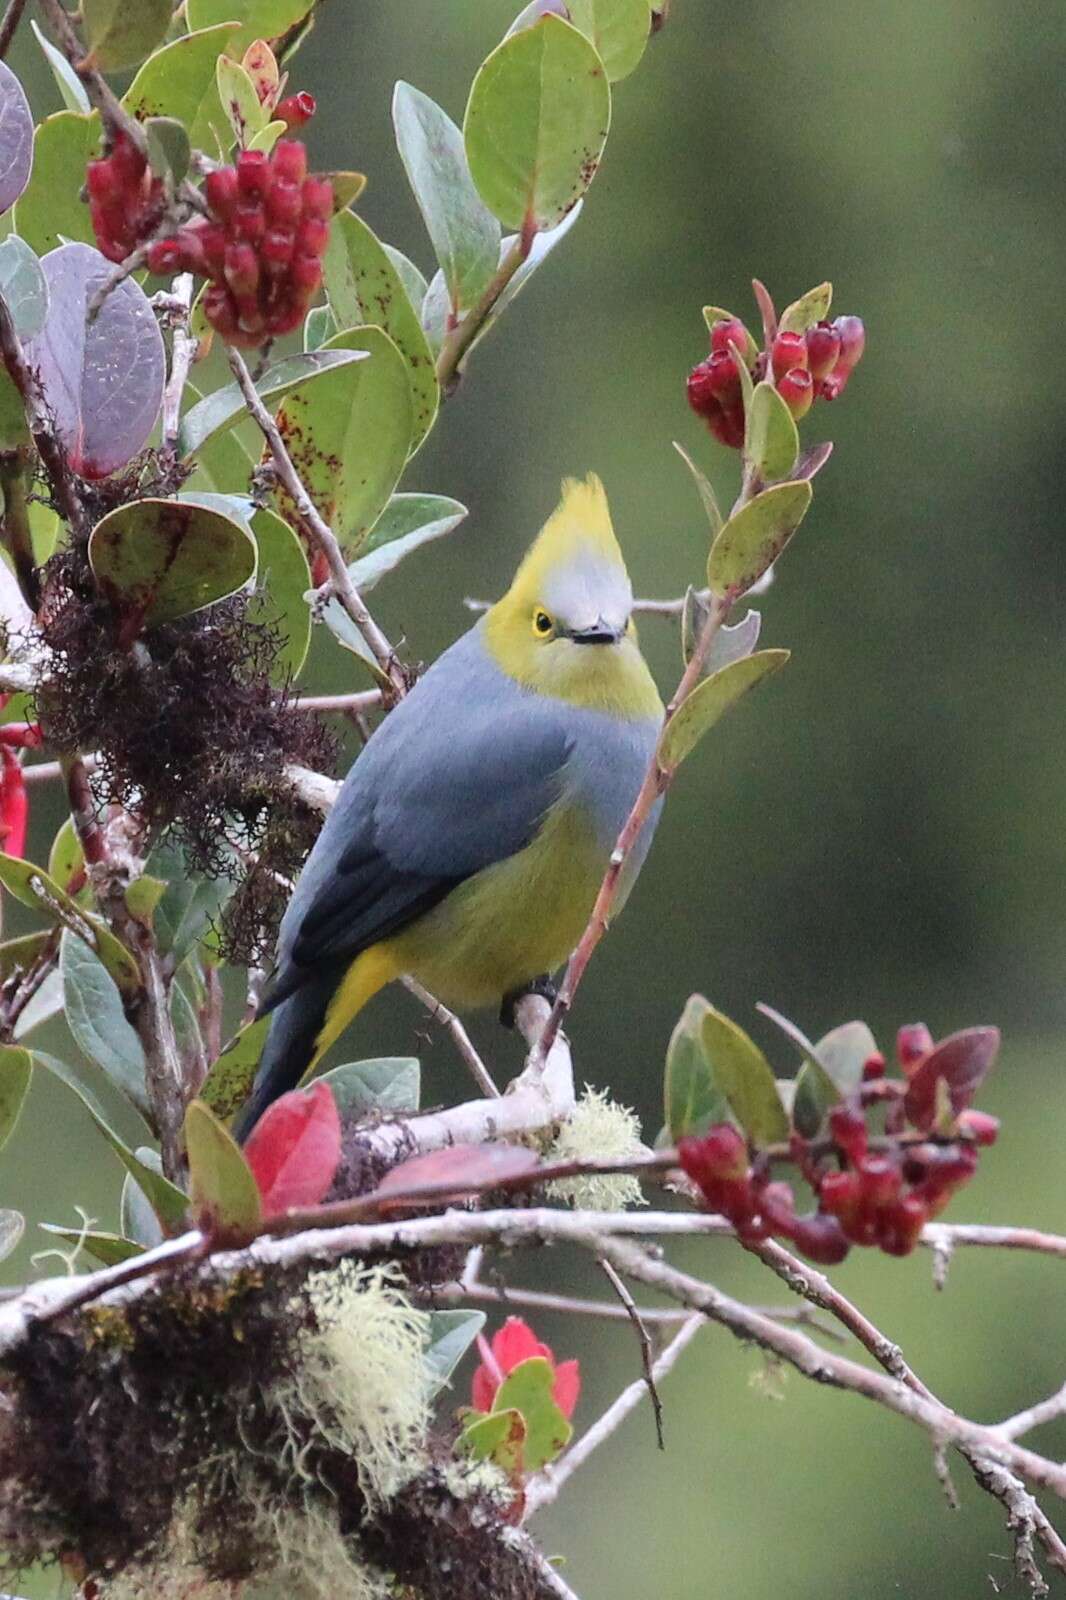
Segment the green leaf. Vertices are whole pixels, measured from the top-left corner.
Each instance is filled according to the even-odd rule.
[[[270,1017],[262,1017],[243,1027],[228,1043],[212,1065],[200,1091],[200,1097],[219,1120],[228,1122],[242,1106],[250,1093],[270,1022]]]
[[[188,133],[183,124],[171,117],[151,117],[144,124],[148,150],[149,163],[154,174],[163,179],[169,178],[173,185],[178,185],[187,176],[191,158],[191,147]]]
[[[123,1237],[144,1247],[153,1247],[162,1241],[164,1234],[157,1217],[144,1191],[131,1173],[127,1172],[124,1178],[120,1201],[120,1224]],[[144,1164],[161,1173],[161,1161],[158,1152],[146,1146],[136,1148],[134,1155]]]
[[[200,505],[147,497],[115,509],[97,523],[89,539],[88,558],[97,584],[116,609],[137,624],[150,627],[188,615],[240,589],[255,574],[257,545],[248,530],[234,519]]]
[[[79,1245],[106,1267],[118,1265],[143,1253],[143,1247],[135,1241],[113,1233],[81,1230],[48,1223],[39,1223],[38,1227],[44,1232],[61,1239],[71,1245]]]
[[[591,40],[604,64],[608,78],[612,83],[625,78],[639,65],[651,33],[651,8],[648,0],[566,0],[571,22]]]
[[[799,450],[799,438],[796,425],[787,406],[772,382],[765,380],[754,387],[746,421],[745,456],[764,480],[771,482],[789,477],[795,465]]]
[[[146,869],[155,877],[164,880],[167,886],[155,912],[153,927],[157,945],[175,967],[179,966],[216,921],[233,891],[233,884],[224,877],[209,879],[193,873],[181,848],[168,842],[155,846],[147,860]]]
[[[429,97],[403,81],[396,84],[393,102],[393,118],[398,149],[448,287],[453,311],[467,311],[475,304],[496,271],[500,244],[500,225],[481,200],[471,178],[461,132],[448,115]]]
[[[196,403],[182,418],[178,439],[178,453],[184,459],[199,455],[207,445],[248,415],[245,400],[237,384],[233,383],[216,390]],[[309,386],[313,380],[335,368],[353,365],[367,360],[367,352],[344,349],[328,349],[285,357],[267,371],[257,385],[257,393],[267,406],[299,386]]]
[[[383,243],[384,250],[399,277],[404,290],[414,309],[418,314],[427,290],[427,281],[420,270],[402,251],[391,245]]]
[[[52,44],[42,32],[36,21],[31,19],[30,26],[42,52],[51,69],[66,109],[81,114],[90,114],[91,104],[83,85],[64,54]]]
[[[526,1432],[522,1457],[523,1472],[532,1474],[559,1456],[572,1435],[572,1427],[555,1402],[553,1396],[554,1373],[550,1362],[544,1357],[532,1357],[515,1366],[504,1380],[496,1394],[493,1404],[493,1412],[516,1410],[522,1417]]]
[[[287,131],[287,124],[281,120],[268,122],[250,138],[247,148],[264,151],[269,154],[277,142]]]
[[[689,694],[666,725],[660,737],[657,759],[661,768],[667,771],[674,769],[687,757],[698,742],[733,704],[765,677],[780,669],[789,658],[790,652],[783,650],[768,650],[744,657],[721,669],[699,683]]]
[[[25,1219],[21,1213],[16,1210],[4,1207],[0,1209],[0,1261],[4,1260],[14,1252],[21,1240],[25,1227]]]
[[[759,1009],[784,1032],[806,1059],[797,1076],[792,1119],[798,1131],[806,1137],[814,1137],[820,1130],[829,1107],[858,1090],[862,1082],[865,1063],[877,1050],[876,1042],[868,1026],[860,1020],[844,1023],[826,1034],[817,1044],[813,1044],[796,1025],[769,1006],[760,1005]]]
[[[324,288],[339,329],[346,330],[367,326],[383,328],[406,362],[411,395],[410,454],[417,449],[433,424],[439,404],[439,391],[433,359],[415,307],[410,302],[399,275],[380,241],[361,218],[345,210],[335,218],[322,262]]]
[[[457,501],[443,496],[423,494],[400,494],[393,496],[364,543],[358,558],[349,568],[350,577],[361,592],[370,591],[380,579],[416,549],[453,531],[467,515],[467,508]]]
[[[38,256],[46,254],[66,240],[94,242],[88,207],[81,201],[79,191],[88,161],[96,155],[100,136],[100,121],[97,112],[86,115],[64,110],[45,118],[35,129],[33,164],[29,183],[14,207],[14,230]]]
[[[713,537],[717,537],[724,524],[722,516],[717,500],[710,482],[682,445],[676,439],[673,443],[675,449],[687,466],[693,478],[703,507],[711,527]]]
[[[138,120],[161,116],[174,118],[187,128],[192,146],[209,150],[214,144],[212,129],[222,115],[216,80],[216,61],[222,52],[240,41],[232,9],[227,3],[225,9],[226,19],[219,24],[192,31],[169,44],[151,56],[140,69],[122,99],[123,107]]]
[[[150,1114],[145,1080],[145,1057],[139,1038],[126,1017],[119,991],[112,977],[82,941],[65,931],[61,940],[60,969],[63,979],[66,1015],[71,1034],[79,1047],[144,1115]]]
[[[344,331],[329,342],[328,350],[362,350],[371,359],[325,373],[288,395],[276,419],[298,473],[322,517],[333,528],[343,548],[354,556],[385,508],[406,462],[411,434],[411,394],[406,363],[390,337],[377,326]],[[298,522],[298,515],[282,487],[274,489],[275,502],[286,520]]]
[[[729,1119],[729,1108],[716,1082],[703,1035],[703,1022],[710,1009],[709,1003],[699,994],[689,998],[671,1037],[667,1052],[664,1082],[665,1121],[673,1143],[684,1136],[704,1134],[710,1126]]]
[[[333,214],[337,215],[353,204],[362,193],[366,185],[366,176],[360,172],[348,170],[332,170],[319,175],[330,182],[333,192]]]
[[[271,672],[278,680],[295,679],[305,662],[310,642],[312,625],[310,608],[304,597],[311,584],[310,570],[302,542],[287,522],[271,510],[265,508],[255,511],[251,525],[258,549],[257,591],[249,606],[249,617],[272,624],[281,633],[282,643]]]
[[[407,1115],[417,1111],[420,1103],[420,1062],[415,1058],[387,1058],[372,1059],[341,1065],[321,1075],[321,1080],[329,1084],[343,1121],[350,1121],[370,1114]]]
[[[798,1133],[807,1138],[815,1138],[822,1128],[828,1109],[841,1098],[835,1086],[815,1057],[809,1056],[797,1074],[791,1112],[791,1120]]]
[[[140,980],[137,965],[130,953],[97,917],[83,910],[41,869],[32,863],[0,854],[0,882],[22,903],[41,912],[54,923],[58,923],[76,933],[100,959],[122,990],[132,994],[139,988]]]
[[[167,887],[166,882],[143,873],[130,883],[124,894],[124,898],[127,909],[135,919],[151,928],[156,909]]]
[[[82,0],[81,13],[87,44],[93,65],[106,72],[133,67],[143,61],[165,38],[172,16],[172,0]]]
[[[239,62],[224,54],[216,61],[216,83],[222,115],[215,125],[215,132],[220,148],[228,149],[234,140],[243,151],[267,125],[269,113],[261,103],[251,76]]]
[[[787,307],[782,314],[778,326],[778,332],[804,333],[818,322],[826,318],[832,301],[832,285],[827,281],[809,291]]]
[[[42,954],[45,946],[52,934],[48,931],[38,931],[33,933],[0,943],[0,983],[5,983],[17,973],[21,976],[27,972]]]
[[[763,491],[731,517],[714,540],[708,563],[708,584],[715,593],[738,597],[754,584],[779,557],[803,519],[813,497],[809,481],[781,483]]]
[[[30,1052],[22,1047],[11,1045],[0,1045],[0,1149],[6,1144],[16,1126],[29,1086],[32,1073],[32,1058]]]
[[[471,174],[482,200],[504,226],[529,233],[555,227],[587,189],[597,169],[610,124],[610,90],[602,62],[586,37],[559,17],[548,14],[527,29],[504,40],[479,69],[472,86],[464,122],[464,141]]]
[[[47,284],[41,265],[36,255],[18,235],[12,233],[0,243],[0,290],[7,304],[20,340],[32,339],[41,332],[47,319],[49,300]]]
[[[326,304],[314,307],[309,311],[305,320],[303,334],[303,345],[305,353],[317,351],[323,344],[339,330],[330,307]]]
[[[448,1383],[457,1365],[485,1324],[485,1313],[475,1310],[459,1309],[430,1312],[424,1354],[427,1394],[430,1401]],[[0,1212],[0,1239],[2,1239],[2,1212]]]
[[[224,1126],[202,1100],[193,1100],[188,1107],[185,1119],[185,1134],[190,1173],[192,1209],[201,1228],[246,1238],[255,1234],[261,1222],[260,1197],[253,1174],[241,1150]]]
[[[456,1449],[478,1461],[491,1461],[512,1480],[520,1479],[523,1471],[523,1450],[526,1434],[525,1420],[516,1408],[502,1411],[496,1410],[485,1415],[473,1413],[456,1442]]]
[[[788,1122],[771,1067],[762,1052],[739,1026],[711,1006],[702,1021],[703,1042],[711,1061],[717,1086],[724,1095],[742,1129],[757,1147],[788,1139]]]
[[[226,45],[230,55],[240,57],[250,44],[259,39],[269,40],[278,38],[306,16],[312,8],[314,0],[187,0],[186,12],[189,28],[204,29],[223,22],[239,25],[239,30]]]

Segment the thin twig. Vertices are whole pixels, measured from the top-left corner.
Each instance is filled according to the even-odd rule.
[[[162,403],[161,448],[165,451],[175,449],[180,423],[183,393],[198,342],[188,334],[188,326],[194,283],[192,273],[183,273],[175,277],[172,286],[172,305],[167,314],[172,324],[171,365]]]
[[[20,395],[28,426],[49,479],[58,508],[75,535],[87,537],[89,531],[87,518],[66,459],[65,453],[54,433],[37,377],[28,364],[6,300],[0,294],[0,357]]]
[[[610,1283],[636,1332],[641,1355],[644,1382],[652,1405],[657,1444],[661,1452],[664,1448],[662,1417],[662,1404],[657,1390],[653,1368],[651,1340],[639,1309],[624,1282],[606,1259],[600,1258],[598,1264]]]
[[[334,695],[302,695],[294,696],[285,702],[285,709],[295,712],[338,713],[363,713],[381,708],[383,695],[379,689]]]
[[[995,1426],[993,1431],[1004,1438],[1015,1439],[1038,1427],[1058,1418],[1066,1413],[1066,1383],[1061,1388],[1045,1400],[1016,1413]]]
[[[463,359],[504,291],[527,257],[533,241],[531,237],[527,239],[524,233],[519,235],[475,305],[460,323],[445,336],[436,364],[436,372],[442,395],[446,396],[453,391],[460,377]]]
[[[4,58],[11,44],[21,19],[27,0],[10,0],[0,24],[0,59]]]
[[[655,1384],[665,1378],[705,1322],[703,1315],[699,1312],[686,1316],[679,1329],[652,1367],[650,1380],[642,1378],[630,1384],[601,1416],[557,1462],[531,1481],[526,1490],[526,1517],[530,1516],[556,1498],[563,1486],[578,1468],[582,1466],[600,1445],[610,1438],[649,1392],[656,1394]]]
[[[449,1032],[459,1055],[484,1094],[490,1097],[499,1097],[500,1092],[460,1019],[417,980],[412,975],[405,975],[402,980],[405,986],[428,1010],[432,1019]]]
[[[325,556],[329,567],[333,592],[361,634],[390,687],[392,699],[402,698],[408,688],[404,671],[389,641],[372,617],[350,576],[337,539],[319,512],[296,470],[275,422],[259,396],[246,363],[238,350],[231,346],[228,351],[229,364],[251,414],[262,432],[270,450],[279,480],[292,500],[300,517],[321,553]]]

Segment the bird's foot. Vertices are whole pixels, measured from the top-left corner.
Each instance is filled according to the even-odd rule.
[[[504,995],[499,1014],[500,1023],[507,1029],[514,1030],[516,1026],[516,1008],[519,1001],[528,995],[537,995],[546,999],[550,1005],[554,1005],[558,991],[556,984],[549,974],[544,974]]]

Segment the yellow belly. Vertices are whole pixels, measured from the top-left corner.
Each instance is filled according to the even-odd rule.
[[[560,808],[550,815],[535,840],[522,852],[488,868],[459,886],[438,906],[386,943],[399,971],[411,972],[447,1004],[462,1009],[498,1004],[503,995],[565,961],[584,931],[607,862],[590,824],[574,807]]]

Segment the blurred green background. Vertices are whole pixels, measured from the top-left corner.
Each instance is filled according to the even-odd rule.
[[[887,1043],[899,1023],[922,1016],[937,1034],[984,1021],[1003,1026],[1004,1055],[982,1103],[1006,1119],[1003,1139],[951,1216],[1064,1227],[1062,1079],[1066,777],[1060,728],[1066,653],[1062,443],[1066,401],[1055,354],[1064,244],[1066,17],[1055,4],[899,0],[883,5],[676,0],[670,23],[617,94],[606,158],[577,227],[477,354],[403,486],[454,494],[472,509],[466,526],[383,583],[374,608],[414,659],[431,659],[470,622],[462,597],[498,594],[569,472],[602,473],[638,592],[669,597],[700,577],[708,537],[691,483],[670,442],[682,439],[730,501],[738,462],[705,435],[684,404],[684,374],[707,348],[699,306],[710,300],[752,317],[749,280],[761,276],[782,304],[828,275],[836,307],[867,319],[867,356],[840,404],[815,408],[803,434],[837,441],[807,522],[763,600],[764,642],[794,650],[789,670],[741,708],[683,772],[640,887],[587,977],[571,1026],[579,1075],[634,1104],[655,1135],[665,1041],[688,993],[698,989],[754,1031],[785,1071],[794,1064],[751,1008],[765,998],[815,1033],[862,1014]],[[898,1597],[1020,1594],[999,1509],[957,1473],[964,1510],[948,1511],[923,1440],[899,1421],[791,1376],[768,1398],[760,1357],[709,1328],[664,1390],[668,1453],[659,1456],[646,1408],[574,1481],[541,1530],[585,1598],[694,1600],[705,1595]],[[429,268],[429,251],[391,139],[389,96],[400,76],[430,93],[460,120],[470,79],[517,9],[516,0],[411,0],[381,6],[330,1],[293,74],[322,107],[308,134],[316,165],[365,168],[371,180],[360,209],[379,233]],[[944,1294],[932,1290],[928,1258],[851,1260],[837,1274],[943,1398],[976,1418],[996,1419],[1061,1383],[1066,1284],[1060,1264],[980,1252],[956,1259]],[[75,1199],[109,1222],[118,1182],[82,1113],[42,1083],[5,1158],[2,1199],[38,1218],[69,1219]],[[403,994],[387,994],[361,1022],[352,1055],[420,1050],[435,1098],[466,1092],[450,1053]],[[584,1366],[583,1426],[639,1368],[629,1329],[543,1320],[543,1334]],[[783,1289],[722,1241],[675,1252],[679,1260],[758,1302],[782,1302]],[[600,1292],[585,1263],[559,1258],[511,1263],[511,1279]],[[647,619],[642,636],[664,691],[677,679],[679,646],[671,624]],[[305,677],[315,691],[357,686],[351,662],[322,639]],[[39,115],[56,101],[31,42],[13,52]],[[484,1017],[476,1036],[508,1076],[519,1049]],[[34,844],[41,856],[59,819],[59,796],[37,793]],[[1036,1438],[1049,1453],[1066,1451],[1063,1426]]]

